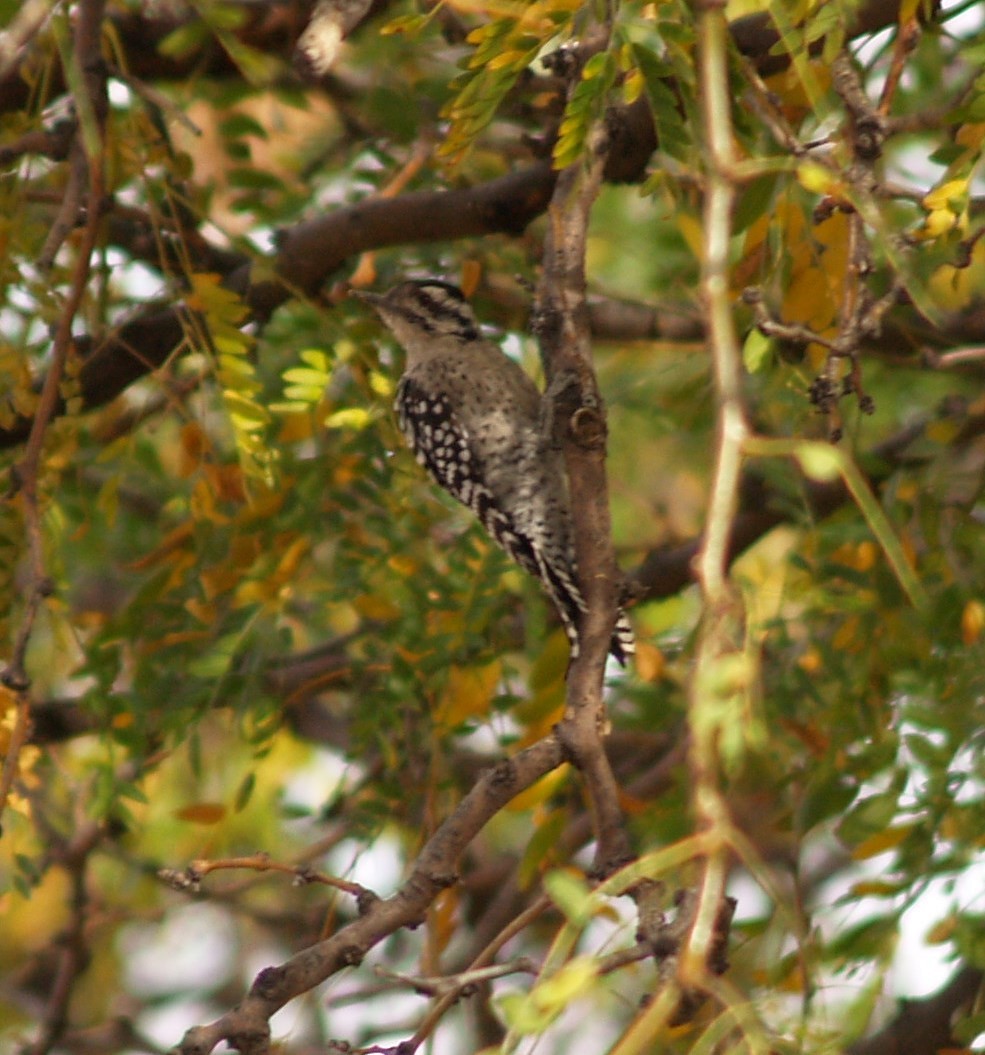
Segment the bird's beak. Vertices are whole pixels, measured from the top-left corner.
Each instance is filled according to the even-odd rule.
[[[370,305],[375,308],[379,306],[385,298],[380,294],[362,290],[351,290],[349,295]]]

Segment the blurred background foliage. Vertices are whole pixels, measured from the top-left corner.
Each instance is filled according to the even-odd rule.
[[[428,189],[473,187],[549,156],[578,159],[587,120],[604,108],[646,102],[660,142],[633,181],[608,182],[594,210],[587,262],[592,300],[614,323],[597,325],[596,363],[610,418],[609,468],[615,542],[622,567],[640,581],[636,669],[611,676],[612,757],[639,852],[671,847],[690,833],[687,697],[700,604],[680,556],[701,534],[715,448],[716,405],[699,299],[704,152],[695,76],[695,11],[678,0],[615,3],[613,40],[566,115],[541,55],[583,32],[593,3],[376,3],[316,84],[297,75],[291,49],[312,5],[200,1],[184,6],[108,2],[100,26],[110,94],[102,147],[108,199],[61,382],[62,411],[47,425],[37,481],[44,568],[51,581],[26,650],[34,737],[19,745],[17,686],[0,688],[0,735],[7,796],[0,855],[0,1044],[32,1051],[160,1050],[237,1000],[254,975],[354,916],[351,898],[260,865],[255,857],[357,879],[381,895],[394,891],[416,851],[488,764],[544,735],[561,716],[567,647],[548,604],[456,505],[434,491],[399,440],[390,408],[402,355],[345,286],[387,287],[405,275],[439,275],[461,284],[496,338],[539,377],[527,316],[546,218],[512,233],[388,244],[349,260],[317,291],[297,289],[269,318],[250,314],[239,275],[268,279],[285,229],[366,202]],[[744,540],[733,571],[746,605],[745,650],[755,674],[720,743],[731,812],[756,854],[734,868],[733,1009],[709,1008],[660,1043],[685,1051],[732,1044],[840,1050],[893,1013],[892,997],[942,988],[953,969],[985,969],[983,696],[985,692],[983,476],[985,25],[978,3],[871,5],[750,0],[727,9],[777,30],[776,44],[730,59],[739,150],[751,164],[733,220],[733,282],[750,416],[764,437],[826,440],[834,430],[865,473],[927,597],[920,610],[908,601],[867,518],[851,499],[819,506],[819,486],[793,459],[750,459],[753,495],[743,512],[770,519]],[[35,585],[18,467],[76,265],[77,231],[50,242],[71,175],[62,157],[29,144],[75,121],[79,90],[60,73],[81,4],[5,4],[0,16],[17,49],[0,81],[0,598],[0,639],[13,655]],[[587,830],[578,782],[566,767],[519,797],[482,832],[421,934],[394,934],[370,961],[422,975],[460,969],[538,893],[545,873],[584,865]],[[504,1023],[553,1052],[589,1035],[598,1051],[616,1043],[654,979],[639,965],[519,1007],[520,980],[503,980],[445,1016],[432,1050],[465,1051],[500,1042]],[[286,1051],[323,1050],[328,1037],[383,1044],[413,1033],[426,1002],[362,969],[339,978],[274,1021]],[[864,386],[821,406],[808,395],[820,376],[840,387],[852,366],[820,344],[761,333],[743,289],[757,286],[772,318],[833,339],[853,280],[850,207],[864,213],[874,296],[901,291],[857,356]],[[101,406],[83,391],[84,362],[106,337],[161,306],[180,304],[183,332],[174,353]],[[847,47],[864,90],[892,122],[868,199],[852,183],[844,100],[832,85],[832,59]],[[631,938],[633,921],[615,904],[585,925],[578,950],[593,957]],[[175,892],[156,871],[243,856],[254,862]],[[515,953],[541,957],[557,929],[549,914],[515,938]],[[936,956],[931,985],[899,950],[905,917],[917,922],[919,959]],[[860,8],[892,8],[876,31],[849,33]],[[694,880],[694,863],[662,874],[670,893]],[[985,1026],[981,1010],[955,1028],[968,1045]],[[647,332],[627,332],[639,309]]]

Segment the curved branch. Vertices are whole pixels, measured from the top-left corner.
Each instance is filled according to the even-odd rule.
[[[182,1055],[205,1055],[223,1040],[241,1052],[262,1053],[269,1051],[269,1018],[287,1002],[308,991],[344,967],[359,963],[370,949],[401,928],[417,926],[424,920],[427,908],[444,888],[457,882],[456,866],[459,856],[488,821],[515,796],[561,764],[565,756],[557,736],[550,735],[482,775],[462,802],[426,843],[404,885],[391,899],[362,898],[359,918],[322,941],[299,952],[282,965],[261,970],[243,1001],[211,1024],[189,1029],[178,1048]]]
[[[970,1005],[985,981],[985,971],[969,966],[959,970],[941,990],[926,998],[902,1001],[897,1015],[879,1031],[846,1047],[846,1055],[935,1055],[945,1049],[962,1050],[966,1046],[954,1038],[952,1030],[952,1019],[961,1008]]]
[[[265,318],[294,295],[314,296],[331,274],[357,253],[386,246],[444,241],[496,233],[518,234],[545,209],[556,177],[548,162],[539,162],[517,172],[465,189],[414,192],[397,198],[369,200],[298,225],[283,235],[273,264],[279,278],[250,285],[250,263],[244,263],[227,277],[229,285],[241,291],[257,318]],[[183,307],[154,304],[108,335],[86,358],[79,378],[84,409],[105,404],[141,377],[163,365],[181,347],[184,340],[186,311]],[[31,430],[31,418],[22,417],[0,432],[0,450],[22,442]]]

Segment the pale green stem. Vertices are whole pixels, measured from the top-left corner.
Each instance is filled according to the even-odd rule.
[[[699,13],[699,72],[706,151],[706,181],[704,219],[704,251],[701,288],[706,312],[718,407],[717,453],[704,540],[695,565],[703,596],[704,610],[693,695],[690,703],[692,740],[689,761],[693,785],[692,800],[698,820],[710,837],[693,927],[680,961],[680,977],[686,985],[702,985],[717,937],[719,914],[724,903],[728,866],[728,836],[731,826],[719,784],[717,723],[708,721],[701,712],[712,704],[706,696],[722,658],[734,649],[732,631],[741,613],[727,580],[729,538],[737,508],[744,444],[749,432],[741,400],[741,357],[733,321],[729,284],[729,252],[735,191],[731,100],[727,80],[727,27],[723,7],[709,2]]]

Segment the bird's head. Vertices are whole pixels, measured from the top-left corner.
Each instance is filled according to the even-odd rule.
[[[372,306],[400,343],[406,347],[408,342],[453,337],[463,342],[477,340],[480,336],[479,324],[470,306],[459,289],[450,283],[433,279],[404,281],[382,294],[367,292],[355,292],[355,296]]]

